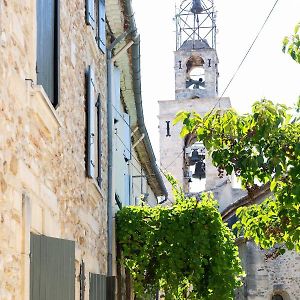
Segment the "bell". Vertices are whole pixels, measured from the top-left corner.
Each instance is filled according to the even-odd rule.
[[[197,178],[199,179],[204,178],[206,177],[205,172],[205,163],[202,161],[200,161],[196,163],[195,172],[192,176],[193,178]]]
[[[195,163],[197,163],[200,159],[200,155],[199,155],[197,150],[193,150],[192,153],[192,154],[189,160],[190,165],[195,165]]]
[[[204,10],[201,5],[201,0],[193,0],[192,9],[191,7],[191,12],[195,14],[199,14]]]

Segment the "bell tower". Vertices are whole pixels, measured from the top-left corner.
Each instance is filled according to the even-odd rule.
[[[191,137],[184,139],[180,137],[181,124],[173,126],[172,121],[178,112],[183,110],[196,112],[203,115],[215,108],[225,110],[231,107],[229,98],[218,98],[218,59],[216,49],[216,15],[215,11],[214,0],[181,0],[176,9],[175,21],[176,25],[176,49],[174,53],[175,59],[174,65],[175,77],[175,100],[169,100],[159,101],[160,160],[161,167],[174,175],[183,187],[186,193],[196,193],[205,190],[210,190],[219,185],[222,180],[218,176],[218,172],[213,165],[202,144],[198,143]],[[170,186],[166,181],[166,185],[169,191],[169,195],[172,195]]]
[[[175,99],[209,98],[216,97],[218,93],[218,59],[216,51],[216,15],[213,0],[194,0],[192,1],[183,1],[176,10],[176,14],[175,18],[176,24],[176,40],[175,63]]]

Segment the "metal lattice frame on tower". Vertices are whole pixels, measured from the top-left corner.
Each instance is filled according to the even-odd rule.
[[[175,18],[176,24],[176,50],[180,49],[183,44],[187,41],[193,41],[193,46],[195,46],[195,41],[201,41],[207,43],[211,48],[216,49],[216,14],[214,4],[214,0],[183,0],[179,6],[176,6],[176,14]]]

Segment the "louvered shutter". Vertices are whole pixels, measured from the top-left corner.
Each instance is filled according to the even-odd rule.
[[[98,274],[90,273],[89,276],[89,284],[90,282],[89,291],[89,300],[106,300],[106,289],[106,277],[107,276]]]
[[[98,170],[97,181],[100,188],[102,184],[102,130],[102,117],[101,106],[102,108],[101,102],[101,98],[99,93],[98,97],[97,102],[96,108],[97,106],[97,126],[98,140],[97,138],[98,144],[98,160],[97,158],[98,164]]]
[[[115,121],[119,121],[121,116],[121,110],[120,105],[121,107],[120,96],[120,71],[118,68],[114,67],[113,75],[114,95],[113,103],[114,117]]]
[[[87,101],[86,105],[87,117],[87,176],[91,178],[95,178],[95,121],[95,83],[94,74],[92,69],[90,65],[87,72]]]
[[[104,54],[106,51],[106,30],[105,11],[105,0],[99,0],[99,6],[98,19],[99,17],[98,23],[99,29],[98,27],[99,36],[98,45],[99,47],[102,51]]]
[[[95,28],[95,13],[94,0],[86,0],[86,23],[91,26],[94,31]]]
[[[54,238],[42,235],[36,235],[31,233],[30,242],[30,300],[54,299],[57,300],[75,300],[75,242],[72,241]]]
[[[123,113],[124,127],[124,135],[123,137],[125,146],[124,147],[124,153],[123,151],[124,156],[127,160],[131,160],[131,134],[130,121],[130,117],[127,113]]]

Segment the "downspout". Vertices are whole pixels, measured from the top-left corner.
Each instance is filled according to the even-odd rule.
[[[156,163],[155,157],[148,133],[144,123],[144,119],[142,103],[141,88],[140,50],[140,38],[137,33],[137,29],[135,23],[133,10],[132,9],[131,0],[125,0],[126,8],[126,12],[129,18],[130,25],[132,34],[132,39],[135,41],[132,47],[132,56],[133,78],[133,85],[135,100],[136,109],[137,115],[137,119],[138,125],[142,135],[144,135],[144,143],[150,159],[150,163],[153,170],[155,176],[166,199],[168,198],[168,193],[166,188],[162,177],[158,167]]]
[[[112,257],[113,243],[112,241],[113,237],[112,233],[113,225],[113,188],[112,184],[113,172],[113,139],[112,110],[112,86],[113,64],[111,61],[112,57],[112,50],[107,48],[107,131],[108,141],[107,139],[108,145],[108,185],[107,190],[108,188],[107,195],[107,276],[112,276]]]

